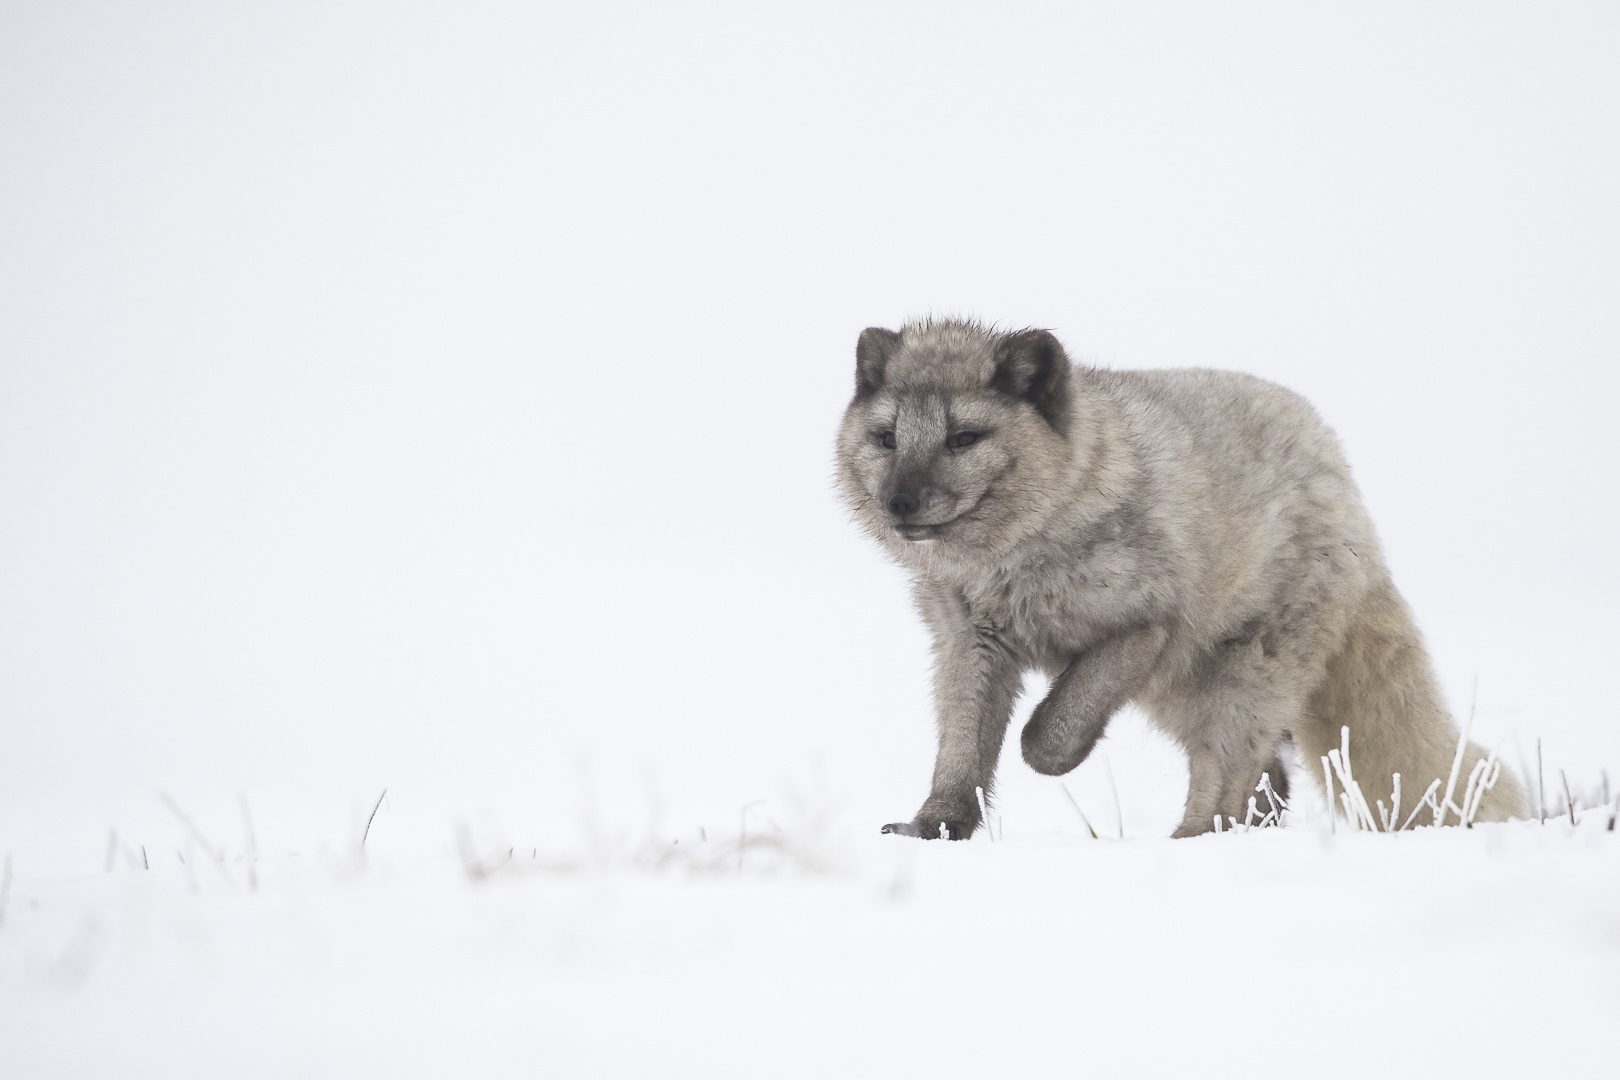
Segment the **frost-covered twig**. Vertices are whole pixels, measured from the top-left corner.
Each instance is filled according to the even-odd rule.
[[[1321,761],[1323,771],[1327,810],[1330,826],[1330,834],[1336,832],[1336,812],[1334,806],[1334,795],[1332,779],[1332,770],[1328,757],[1322,756]]]
[[[1256,790],[1264,793],[1270,805],[1272,815],[1280,824],[1281,813],[1289,808],[1287,803],[1275,790],[1269,776],[1269,772],[1263,772],[1260,782]]]
[[[1415,819],[1425,806],[1434,806],[1438,815],[1438,808],[1435,804],[1434,799],[1441,780],[1435,778],[1414,806],[1411,813],[1398,831],[1405,831],[1411,827]]]
[[[1358,829],[1365,828],[1370,831],[1378,831],[1378,826],[1359,786],[1353,776],[1349,755],[1349,727],[1345,726],[1341,728],[1342,743],[1340,748],[1329,751],[1328,760],[1338,774],[1340,782],[1346,796],[1347,814]]]
[[[1376,823],[1373,819],[1371,809],[1358,782],[1353,778],[1349,747],[1350,737],[1350,728],[1346,725],[1341,727],[1341,756],[1344,772],[1343,779],[1369,830],[1376,831]]]
[[[1286,802],[1279,808],[1280,799],[1272,787],[1268,772],[1263,772],[1259,782],[1254,789],[1256,793],[1264,795],[1269,805],[1269,809],[1261,818],[1256,827],[1261,829],[1271,826],[1281,827],[1281,808],[1286,808]],[[1258,808],[1257,800],[1251,797],[1251,806]]]
[[[1486,792],[1494,788],[1501,774],[1503,766],[1494,749],[1489,756],[1478,763],[1470,780],[1469,790],[1465,794],[1463,809],[1463,825],[1471,828]]]
[[[1400,772],[1393,772],[1392,778],[1393,791],[1389,817],[1391,824],[1385,831],[1393,831],[1394,826],[1399,820],[1399,812],[1401,800],[1401,776]]]
[[[1471,822],[1467,810],[1474,798],[1475,790],[1479,785],[1483,775],[1489,768],[1489,763],[1485,758],[1477,761],[1471,770],[1466,784],[1460,805],[1451,805],[1450,809],[1456,813],[1458,818],[1458,824],[1464,827],[1471,827]]]
[[[1538,819],[1540,824],[1545,825],[1546,816],[1545,808],[1544,776],[1541,741],[1538,737],[1536,744],[1537,776],[1537,787]]]
[[[991,823],[987,798],[983,786],[975,786],[975,793],[985,831],[991,842],[995,842],[996,837]]]
[[[1568,783],[1567,776],[1564,769],[1560,768],[1560,776],[1566,798],[1566,803],[1570,820],[1570,824],[1574,826],[1578,824],[1575,807],[1570,787]]]
[[[1475,708],[1477,704],[1477,678],[1476,676],[1469,713],[1461,731],[1445,790],[1444,798],[1440,802],[1435,821],[1437,827],[1445,824],[1445,814],[1448,809],[1457,812],[1460,820],[1462,816],[1461,810],[1453,801],[1453,795],[1468,743],[1468,738],[1475,715]]]

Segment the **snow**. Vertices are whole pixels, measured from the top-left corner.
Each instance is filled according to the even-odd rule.
[[[1294,828],[1168,843],[1186,788],[1181,755],[1131,714],[1065,783],[1104,840],[1082,840],[1068,796],[1009,754],[997,780],[998,841],[925,845],[876,834],[923,799],[934,751],[927,641],[902,578],[851,525],[829,478],[858,330],[932,312],[1053,328],[1076,359],[1109,367],[1211,366],[1252,372],[1303,392],[1338,431],[1453,708],[1512,769],[1590,802],[1620,762],[1615,693],[1620,371],[1620,6],[1432,3],[1154,5],[330,3],[81,5],[0,3],[0,855],[12,868],[0,932],[0,1076],[462,1075],[1279,1074],[1614,1070],[1615,845],[1598,820],[1379,837]],[[1013,731],[1044,690],[1032,678]],[[388,788],[360,861],[366,815]]]
[[[761,830],[739,851],[735,835],[645,840],[637,852],[579,849],[579,860],[481,849],[472,863],[445,854],[385,859],[349,854],[163,861],[161,868],[14,883],[0,942],[0,1055],[9,1075],[737,1076],[1246,1075],[1598,1074],[1616,1066],[1613,1017],[1620,1004],[1620,838],[1595,809],[1573,830],[1565,820],[1385,835],[1325,832],[1322,821],[1180,841],[1146,837],[1092,840],[1073,830],[947,844],[878,836],[874,829]]]

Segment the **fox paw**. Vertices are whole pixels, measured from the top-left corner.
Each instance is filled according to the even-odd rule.
[[[887,824],[882,827],[882,833],[932,840],[943,837],[949,840],[967,840],[977,827],[977,822],[959,821],[919,821]]]
[[[1077,733],[1051,717],[1043,707],[1039,707],[1021,733],[1022,754],[1027,764],[1038,773],[1050,776],[1061,776],[1074,769],[1086,759],[1097,741],[1102,729]]]

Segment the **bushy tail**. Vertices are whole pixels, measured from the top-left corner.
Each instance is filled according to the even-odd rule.
[[[1352,773],[1377,820],[1377,800],[1392,806],[1392,774],[1401,773],[1400,826],[1433,780],[1438,779],[1443,799],[1461,734],[1444,707],[1425,648],[1404,602],[1385,575],[1365,597],[1340,651],[1329,661],[1325,679],[1311,699],[1308,716],[1293,735],[1307,770],[1322,784],[1320,759],[1341,745],[1341,727],[1348,726]],[[1493,788],[1485,792],[1474,821],[1497,821],[1526,815],[1529,806],[1519,780],[1504,766]],[[1468,743],[1458,772],[1453,798],[1460,805],[1469,776],[1486,753],[1478,744]],[[1433,815],[1427,811],[1418,816],[1416,824],[1431,823]],[[1455,813],[1446,819],[1456,825]]]

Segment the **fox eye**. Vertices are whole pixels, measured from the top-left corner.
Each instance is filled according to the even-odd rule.
[[[897,445],[895,434],[893,431],[885,431],[879,434],[878,440],[881,446],[886,449],[895,449]]]
[[[980,436],[977,432],[969,431],[963,431],[957,433],[949,439],[948,444],[951,448],[964,448],[973,444],[978,440]]]

